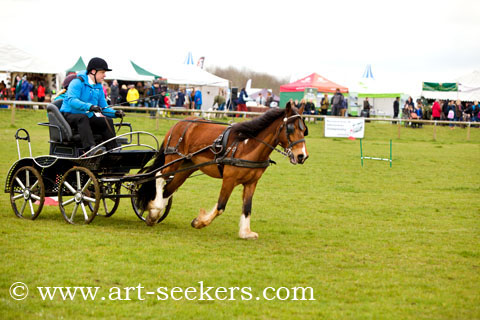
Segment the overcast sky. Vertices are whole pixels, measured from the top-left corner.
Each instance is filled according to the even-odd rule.
[[[419,0],[389,1],[303,1],[274,1],[251,0],[236,1],[233,7],[230,1],[190,0],[157,1],[89,0],[75,1],[37,0],[0,0],[0,39],[67,66],[72,65],[78,55],[95,56],[119,55],[137,61],[141,65],[153,58],[172,63],[183,63],[188,52],[192,52],[195,62],[203,55],[207,66],[237,66],[288,78],[296,78],[315,72],[341,84],[350,84],[360,78],[367,64],[371,64],[375,79],[389,88],[413,94],[420,91],[422,81],[448,81],[480,68],[480,1],[423,1]]]

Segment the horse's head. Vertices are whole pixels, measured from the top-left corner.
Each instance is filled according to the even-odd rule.
[[[299,110],[287,103],[282,125],[281,124],[279,135],[279,143],[286,151],[292,164],[303,164],[309,156],[306,148],[306,143],[304,137],[308,135],[308,129],[304,121],[301,116],[303,112],[304,106],[302,105]]]

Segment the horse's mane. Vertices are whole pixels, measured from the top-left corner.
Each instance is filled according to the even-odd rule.
[[[252,120],[234,124],[232,127],[231,132],[236,138],[237,140],[242,141],[250,137],[255,137],[272,123],[280,117],[285,115],[285,109],[276,108],[267,111],[262,115]]]

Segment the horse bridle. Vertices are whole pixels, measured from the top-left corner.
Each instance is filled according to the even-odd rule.
[[[289,144],[286,149],[291,151],[291,148],[295,145],[299,143],[305,142],[305,139],[300,139],[292,142],[290,139],[290,135],[294,133],[295,131],[295,121],[288,123],[288,120],[294,118],[300,118],[299,127],[299,129],[303,131],[305,130],[304,135],[304,137],[308,135],[308,128],[305,124],[300,114],[297,113],[289,117],[285,117],[283,120],[283,124],[280,128],[279,133],[285,125],[286,135]]]
[[[271,149],[276,151],[287,157],[292,157],[292,150],[291,148],[295,145],[299,143],[305,142],[305,139],[300,139],[292,142],[290,139],[290,135],[295,132],[295,120],[288,124],[289,119],[297,118],[299,117],[301,121],[299,127],[302,131],[305,130],[304,136],[308,136],[308,128],[305,124],[300,114],[297,113],[289,117],[285,117],[282,124],[279,128],[275,136],[275,140],[274,144],[277,145],[279,142],[279,137],[281,133],[283,128],[285,127],[285,133],[289,144],[283,151],[279,150],[279,149],[256,137],[252,136],[252,138],[259,142],[263,143]]]

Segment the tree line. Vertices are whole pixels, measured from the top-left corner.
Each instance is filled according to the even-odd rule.
[[[252,84],[250,85],[254,88],[265,88],[273,90],[274,94],[279,95],[279,90],[281,85],[289,83],[289,78],[278,78],[273,76],[266,73],[262,73],[253,71],[245,68],[239,69],[232,66],[227,67],[223,67],[211,66],[212,67],[207,67],[207,71],[216,75],[222,78],[230,80],[232,87],[244,88],[248,79],[252,79]]]

